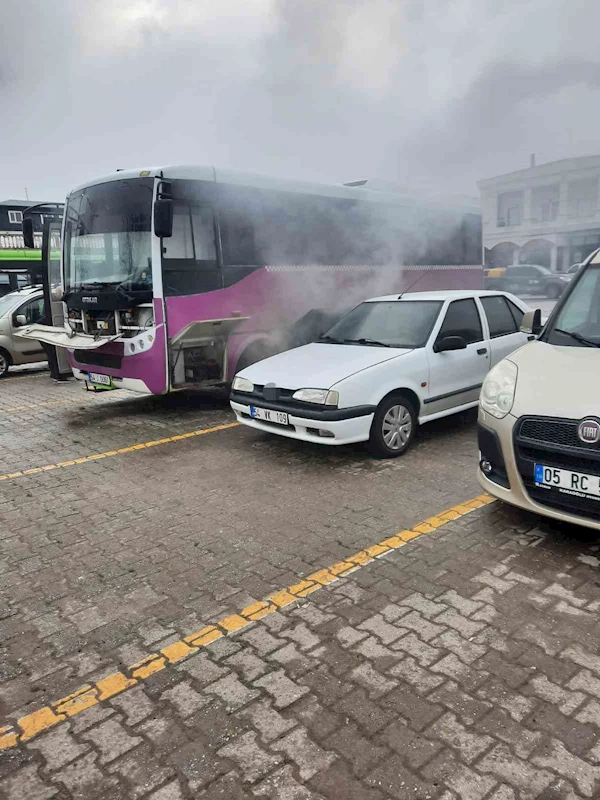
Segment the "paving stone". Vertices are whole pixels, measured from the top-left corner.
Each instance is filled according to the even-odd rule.
[[[317,800],[316,795],[296,781],[291,765],[287,765],[274,772],[253,788],[254,795],[270,798],[270,800]]]
[[[454,590],[449,590],[436,598],[436,603],[443,603],[454,608],[465,616],[470,616],[482,608],[483,604],[479,602],[464,597]]]
[[[370,664],[366,663],[350,672],[348,676],[349,679],[365,688],[371,698],[377,698],[382,696],[392,690],[398,683],[378,673]]]
[[[336,638],[342,647],[350,647],[361,641],[368,637],[368,633],[365,631],[358,630],[350,626],[344,626],[335,633]]]
[[[246,649],[243,649],[226,659],[225,663],[230,667],[241,673],[244,680],[251,681],[263,675],[269,668],[265,661]]]
[[[403,764],[399,756],[393,755],[368,775],[365,781],[368,785],[382,789],[390,796],[399,800],[429,800],[435,798],[439,791],[432,783],[427,783],[408,770]]]
[[[123,693],[112,698],[110,702],[114,706],[125,715],[125,721],[127,725],[132,726],[151,716],[155,712],[155,708],[152,702],[145,693],[143,686],[136,686]]]
[[[238,639],[249,643],[260,657],[262,657],[275,650],[281,647],[281,640],[276,638],[261,624],[251,629],[245,630],[239,634]]]
[[[428,599],[420,593],[416,592],[401,600],[401,605],[406,606],[420,613],[427,618],[431,619],[445,610],[444,608],[439,602],[435,602]]]
[[[420,665],[424,667],[429,666],[441,657],[442,653],[439,649],[424,642],[414,633],[410,633],[398,640],[391,645],[392,649],[396,651],[406,653],[416,659]]]
[[[265,775],[282,761],[281,756],[268,752],[257,743],[257,734],[253,732],[248,732],[235,739],[229,744],[221,748],[218,752],[222,757],[229,758],[237,764],[241,771],[245,781],[254,782]]]
[[[280,709],[289,706],[305,694],[308,693],[308,687],[299,685],[286,676],[283,670],[279,670],[270,673],[259,679],[253,682],[253,685],[262,688],[272,696],[276,708]]]
[[[476,723],[476,729],[499,739],[508,744],[513,748],[517,756],[524,759],[528,759],[531,753],[538,744],[542,738],[542,733],[538,731],[532,731],[517,722],[503,709],[497,708]]]
[[[553,740],[545,749],[543,753],[533,757],[533,762],[540,766],[552,769],[575,784],[583,796],[591,798],[598,797],[597,793],[600,789],[600,767],[593,767],[585,761],[569,752],[559,740]]]
[[[434,695],[430,695],[427,699],[422,698],[408,686],[400,685],[382,699],[382,706],[387,712],[392,711],[394,719],[399,715],[410,723],[411,727],[419,732],[442,714],[444,709],[432,700]]]
[[[197,740],[178,748],[169,757],[169,763],[178,769],[186,779],[191,790],[195,791],[205,787],[228,771],[227,763],[206,748],[202,742]]]
[[[434,689],[445,681],[442,676],[433,674],[427,670],[419,666],[414,658],[407,656],[397,664],[389,670],[389,674],[401,679],[414,687],[417,692],[424,694]]]
[[[182,792],[181,785],[178,779],[170,782],[150,795],[148,800],[183,800],[184,796]]]
[[[195,690],[189,681],[183,681],[162,693],[161,699],[170,702],[177,710],[180,716],[184,719],[194,713],[199,709],[210,703],[210,699]]]
[[[314,742],[310,738],[305,728],[297,728],[270,745],[272,749],[278,751],[283,751],[287,756],[297,767],[301,780],[307,780],[313,777],[316,773],[325,769],[337,758],[334,753],[323,750]]]
[[[248,706],[240,712],[242,716],[248,718],[259,732],[263,741],[267,743],[277,738],[295,726],[295,722],[282,716],[279,712],[274,709],[271,700],[262,699],[255,702]]]
[[[549,771],[536,768],[526,761],[515,757],[506,745],[499,745],[489,753],[484,756],[476,765],[479,772],[493,774],[518,789],[525,798],[535,798],[551,785],[554,776]]]
[[[550,681],[546,676],[542,675],[531,679],[529,685],[536,695],[546,701],[557,705],[562,713],[567,715],[571,713],[580,706],[587,697],[581,692],[571,692],[566,690]]]
[[[65,786],[73,797],[83,800],[112,796],[113,791],[119,792],[117,780],[113,777],[106,776],[99,768],[96,762],[98,756],[94,753],[90,753],[64,767],[51,777],[56,784]]]
[[[485,627],[485,623],[474,621],[468,618],[451,607],[436,617],[436,623],[442,625],[447,626],[455,630],[467,639],[474,636]]]
[[[300,622],[299,624],[281,631],[281,635],[295,642],[301,650],[309,650],[316,646],[320,643],[320,638],[311,631],[306,624]]]
[[[411,769],[418,770],[428,761],[442,749],[442,744],[427,738],[415,732],[404,721],[396,721],[380,733],[380,740],[399,754]]]
[[[254,689],[248,689],[235,675],[231,674],[206,687],[204,691],[210,694],[214,694],[221,698],[226,704],[228,710],[233,711],[248,703],[258,696],[259,692]]]
[[[119,721],[112,719],[106,721],[82,734],[83,738],[93,743],[96,748],[100,751],[99,763],[106,764],[137,746],[143,741],[140,737],[130,735],[125,729]]]
[[[372,633],[385,645],[389,644],[399,638],[404,632],[402,627],[398,627],[386,621],[381,614],[377,614],[364,621],[359,625],[359,629]]]
[[[355,725],[347,724],[338,729],[326,742],[327,748],[335,751],[341,755],[349,762],[355,775],[361,777],[367,772],[371,770],[381,761],[389,755],[389,751],[384,747],[378,746],[362,735]]]
[[[374,788],[370,789],[362,783],[357,782],[346,764],[339,760],[331,765],[328,769],[318,773],[311,779],[310,784],[318,793],[329,800],[376,800],[386,800],[382,792]]]
[[[450,651],[466,664],[471,664],[485,654],[486,650],[485,646],[468,641],[454,631],[447,631],[441,635],[438,639],[433,640],[432,644],[440,648],[444,648]],[[403,640],[398,643],[402,644]]]
[[[446,713],[441,717],[424,733],[428,736],[433,736],[457,750],[464,761],[469,764],[491,746],[494,741],[490,736],[481,735],[469,730],[451,713]]]
[[[489,776],[483,776],[455,759],[449,752],[441,754],[428,764],[422,771],[425,777],[437,786],[447,787],[458,795],[461,800],[482,800],[496,784],[496,780]]]
[[[45,800],[58,796],[58,788],[46,785],[38,773],[39,768],[37,764],[33,764],[23,767],[10,777],[4,779],[1,788],[8,800]]]
[[[204,654],[200,653],[190,658],[179,667],[179,670],[190,675],[202,686],[206,686],[227,675],[229,671],[226,669],[216,664]]]
[[[28,748],[40,751],[46,762],[46,768],[51,771],[57,770],[90,750],[89,745],[78,742],[67,726],[60,726],[51,730],[29,743]]]
[[[250,794],[245,790],[243,780],[234,770],[219,778],[209,785],[207,789],[203,791],[197,796],[203,800],[250,800],[255,796]]]
[[[162,765],[157,757],[153,754],[149,745],[145,745],[115,762],[110,765],[109,772],[124,778],[128,787],[128,799],[135,800],[145,795],[151,790],[173,777],[173,769],[168,765]]]
[[[441,625],[430,622],[419,612],[413,611],[401,618],[400,622],[403,628],[414,631],[421,639],[427,642],[440,635],[444,632],[445,628]]]

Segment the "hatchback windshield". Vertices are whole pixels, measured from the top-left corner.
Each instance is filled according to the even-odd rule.
[[[545,331],[541,338],[549,343],[565,346],[586,347],[595,346],[600,348],[600,264],[588,267],[561,309],[549,328]]]
[[[65,224],[65,283],[67,292],[76,292],[83,288],[120,285],[129,290],[146,290],[152,288],[151,255],[151,218],[153,179],[121,180],[84,188],[70,196],[68,203]]]
[[[442,306],[442,301],[401,300],[403,301],[392,301],[365,302],[352,310],[327,332],[321,339],[333,343],[348,344],[358,344],[407,348],[417,348],[425,345]]]
[[[10,293],[0,298],[0,317],[5,316],[14,306],[18,305],[19,300],[23,301],[28,298],[23,295],[17,295]]]

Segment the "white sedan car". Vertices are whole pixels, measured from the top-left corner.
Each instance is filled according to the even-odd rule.
[[[371,452],[378,457],[397,457],[409,448],[418,425],[477,406],[481,386],[489,369],[533,336],[520,331],[521,319],[529,307],[516,297],[503,292],[466,290],[415,293],[374,298],[358,305],[317,341],[279,354],[243,369],[232,381],[231,406],[241,424],[287,437],[331,445],[368,441]]]

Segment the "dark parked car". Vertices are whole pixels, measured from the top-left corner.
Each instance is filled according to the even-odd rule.
[[[574,276],[555,273],[540,265],[521,264],[507,267],[501,276],[485,279],[485,289],[496,289],[512,293],[518,296],[527,294],[539,296],[543,295],[551,299],[558,299]]]

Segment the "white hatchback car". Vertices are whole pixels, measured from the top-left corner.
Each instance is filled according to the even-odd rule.
[[[316,342],[276,355],[243,369],[232,381],[231,406],[241,424],[291,438],[334,445],[368,441],[372,454],[382,457],[397,457],[407,450],[420,424],[477,406],[481,386],[489,369],[532,337],[520,331],[521,319],[529,307],[513,295],[501,292],[469,290],[413,293],[369,299],[356,307]]]

